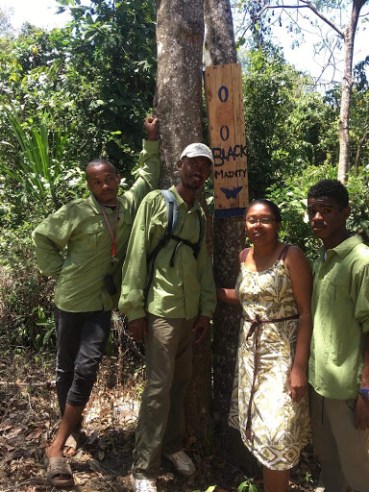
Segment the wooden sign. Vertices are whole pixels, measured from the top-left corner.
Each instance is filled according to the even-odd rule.
[[[241,68],[239,64],[208,66],[205,71],[205,88],[209,122],[210,140],[214,158],[214,197],[215,215],[222,217],[243,215],[244,211],[248,204],[248,184],[245,127],[244,122],[243,101]]]

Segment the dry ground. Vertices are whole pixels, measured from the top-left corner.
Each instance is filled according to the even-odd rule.
[[[43,460],[44,450],[54,433],[58,422],[58,411],[54,383],[54,361],[51,355],[39,355],[24,349],[7,349],[0,338],[1,353],[0,362],[0,492],[36,492],[57,490],[47,485]],[[127,376],[121,374],[121,362],[117,356],[104,359],[97,384],[86,413],[84,426],[88,437],[86,444],[71,461],[77,492],[123,492],[129,490],[129,474],[133,444],[135,419],[137,414],[139,394],[142,389],[142,369]],[[237,491],[240,484],[246,480],[244,473],[230,464],[213,449],[204,450],[192,445],[190,451],[199,471],[189,479],[184,479],[175,474],[170,464],[164,463],[158,482],[158,491],[163,492],[203,492],[212,490],[227,492]],[[307,451],[303,456],[301,467],[293,473],[292,491],[313,492],[318,469]],[[243,491],[263,491],[262,482],[256,478],[252,483],[258,488],[244,488]],[[214,484],[218,487],[210,489]]]

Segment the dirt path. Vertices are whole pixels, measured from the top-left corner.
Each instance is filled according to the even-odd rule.
[[[23,351],[16,354],[4,351],[0,363],[0,492],[36,492],[57,490],[47,485],[43,460],[44,450],[54,433],[59,420],[54,383],[54,361],[52,356],[42,356]],[[141,374],[135,374],[124,382],[117,377],[119,365],[114,358],[105,359],[86,414],[84,427],[88,437],[86,444],[71,460],[77,492],[124,492],[130,490],[129,474],[138,406],[137,392],[142,389]],[[201,450],[193,446],[190,451],[199,471],[189,479],[184,479],[175,474],[169,463],[164,462],[158,481],[158,492],[210,492],[210,486],[218,485],[215,491],[235,492],[246,479],[242,471],[234,467],[218,456],[215,450]],[[304,453],[301,466],[294,472],[290,490],[310,492],[314,491],[317,467],[312,463],[310,453]],[[254,492],[263,490],[261,481],[250,481],[259,488],[245,488],[244,492],[248,490]]]

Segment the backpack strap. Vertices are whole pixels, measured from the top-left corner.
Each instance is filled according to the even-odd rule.
[[[167,206],[168,217],[167,228],[167,234],[171,234],[175,229],[177,225],[179,216],[178,207],[174,194],[169,190],[161,190],[162,196],[163,196]]]
[[[174,267],[175,260],[179,247],[184,244],[192,249],[196,260],[201,249],[201,245],[204,233],[204,222],[200,210],[197,210],[197,214],[199,219],[200,229],[199,238],[196,244],[171,233],[175,231],[178,221],[179,214],[178,207],[174,194],[169,190],[161,190],[161,193],[167,205],[167,225],[165,233],[153,250],[148,256],[147,261],[147,265],[150,269],[150,273],[145,292],[145,299],[147,299],[148,293],[153,279],[154,267],[154,261],[161,249],[166,246],[170,239],[176,241],[170,261],[170,266]]]
[[[160,250],[166,245],[169,240],[171,236],[172,231],[174,231],[177,225],[179,216],[178,207],[177,203],[173,194],[170,190],[161,190],[161,193],[166,203],[167,207],[167,225],[165,233],[153,250],[152,250],[147,259],[147,264],[152,263],[155,259]]]
[[[202,239],[204,234],[204,222],[200,211],[198,208],[197,212],[200,228],[198,241],[195,243],[190,242],[192,241],[187,240],[173,234],[170,235],[170,238],[175,240],[177,243],[173,251],[170,261],[170,266],[174,266],[176,255],[179,248],[183,243],[192,249],[196,260],[198,256],[201,248]]]
[[[159,252],[169,241],[171,237],[171,233],[175,228],[177,224],[178,220],[178,207],[175,198],[173,194],[170,190],[161,190],[161,193],[166,203],[167,207],[167,226],[164,234],[147,258],[147,267],[150,272],[145,291],[145,306],[146,303],[150,287],[152,283],[154,271],[154,263],[155,259]]]

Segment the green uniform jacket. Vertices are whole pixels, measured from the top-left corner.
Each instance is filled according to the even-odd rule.
[[[357,393],[360,382],[363,362],[364,344],[364,334],[369,332],[369,249],[358,235],[347,239],[334,248],[327,251],[327,257],[325,261],[323,254],[321,258],[314,266],[314,278],[312,303],[313,329],[309,367],[309,381],[317,393],[328,398],[345,400],[357,397]]]
[[[170,262],[176,243],[172,238],[168,243],[158,254],[153,265],[154,272],[145,307],[145,292],[149,276],[149,269],[147,263],[148,256],[165,233],[168,221],[167,206],[160,191],[156,190],[148,194],[143,201],[138,211],[133,227],[123,271],[123,285],[121,297],[119,303],[119,309],[127,315],[129,321],[147,316],[146,311],[160,317],[189,319],[201,315],[211,317],[215,309],[216,303],[215,289],[211,264],[207,253],[205,232],[203,236],[199,254],[196,260],[192,248],[182,243],[177,250],[174,266],[170,266]],[[174,187],[169,188],[173,193],[177,201],[179,214],[178,221],[174,234],[193,243],[197,243],[200,232],[200,223],[197,210],[201,212],[205,224],[204,213],[196,200],[190,211]]]
[[[56,279],[55,303],[58,308],[70,312],[85,312],[111,309],[116,306],[120,294],[122,266],[135,214],[144,196],[151,190],[157,187],[160,173],[159,142],[143,140],[143,149],[140,155],[140,162],[143,166],[140,172],[140,176],[129,191],[119,198],[119,216],[117,226],[117,262],[111,263],[111,238],[104,221],[100,206],[93,196],[86,199],[77,199],[62,207],[43,221],[33,232],[33,239],[36,246],[37,261],[41,272]],[[113,296],[109,295],[104,286],[103,278],[108,273],[112,273],[117,293]],[[109,220],[113,221],[114,211],[108,207],[104,207]]]

